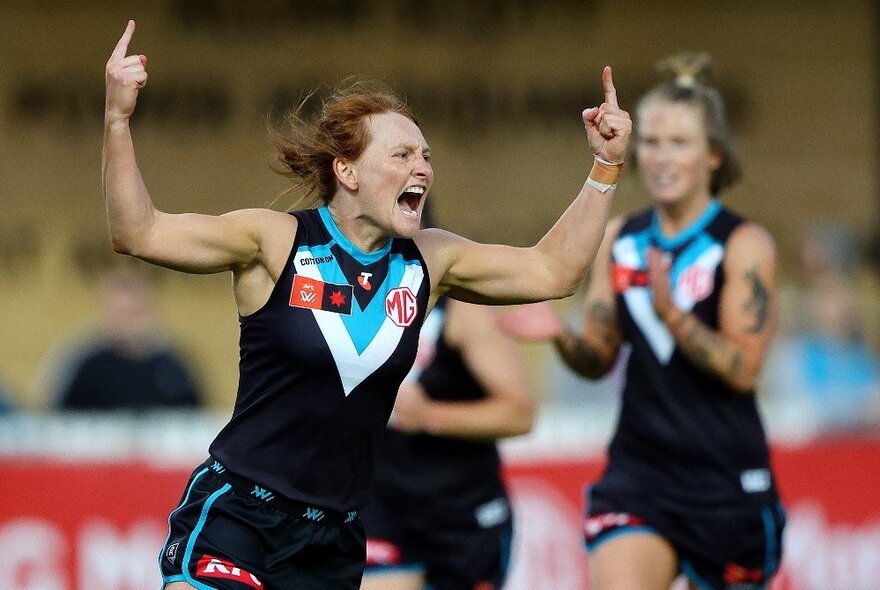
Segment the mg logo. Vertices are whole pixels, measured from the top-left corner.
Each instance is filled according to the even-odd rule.
[[[693,266],[684,271],[679,279],[679,288],[683,289],[688,296],[695,302],[701,301],[710,295],[714,289],[714,270]]]
[[[418,310],[418,306],[416,297],[408,287],[399,287],[391,290],[386,297],[385,306],[386,316],[391,319],[394,324],[400,327],[408,327],[414,320]]]

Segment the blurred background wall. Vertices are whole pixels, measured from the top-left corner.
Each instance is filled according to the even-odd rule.
[[[219,213],[235,208],[268,205],[287,182],[270,171],[266,126],[308,90],[354,74],[380,77],[408,94],[434,151],[436,211],[445,225],[472,238],[528,244],[539,238],[579,189],[590,163],[579,112],[601,101],[600,67],[612,64],[622,107],[630,109],[640,93],[658,81],[654,62],[685,49],[710,51],[741,149],[746,178],[724,199],[772,231],[780,247],[783,281],[793,280],[803,237],[817,220],[838,221],[856,236],[861,249],[873,243],[878,216],[878,23],[875,2],[686,2],[532,1],[352,0],[172,0],[139,2],[0,2],[0,271],[0,373],[17,405],[38,411],[47,404],[41,381],[50,349],[95,318],[97,276],[114,258],[107,240],[100,184],[104,63],[130,17],[139,24],[130,50],[148,55],[149,81],[132,124],[140,166],[159,209]],[[212,408],[230,409],[237,380],[237,319],[227,276],[187,276],[155,269],[161,314],[170,333],[196,365]],[[647,204],[634,173],[629,173],[616,197],[615,213],[627,213]]]

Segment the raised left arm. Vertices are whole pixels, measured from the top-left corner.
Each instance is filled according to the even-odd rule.
[[[680,351],[699,369],[719,379],[735,390],[745,393],[754,389],[777,322],[776,249],[772,238],[766,230],[754,224],[744,224],[729,238],[724,262],[725,282],[720,298],[718,330],[714,330],[698,319],[694,314],[684,312],[673,304],[669,288],[668,272],[656,250],[649,252],[649,270],[654,297],[655,310],[673,335]]]

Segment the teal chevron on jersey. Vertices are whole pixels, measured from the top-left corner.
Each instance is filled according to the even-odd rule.
[[[295,255],[294,266],[298,275],[333,284],[345,284],[347,280],[343,264],[365,265],[374,263],[385,257],[389,264],[382,283],[373,285],[374,294],[364,308],[357,300],[352,301],[350,315],[341,315],[314,308],[315,318],[336,362],[346,395],[389,358],[396,348],[405,329],[395,324],[386,312],[386,296],[394,289],[407,286],[413,294],[417,293],[423,282],[424,272],[419,261],[406,259],[398,253],[391,253],[391,239],[385,247],[374,253],[364,253],[351,243],[339,230],[325,206],[318,211],[332,239],[328,243],[300,247]]]

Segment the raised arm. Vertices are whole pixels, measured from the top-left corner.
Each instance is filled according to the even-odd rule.
[[[649,275],[653,291],[655,310],[671,332],[679,349],[696,367],[724,382],[734,389],[745,393],[753,390],[761,369],[766,351],[775,329],[777,317],[776,270],[776,254],[774,242],[765,229],[753,224],[747,224],[738,228],[729,239],[724,264],[725,284],[721,293],[718,330],[712,329],[691,313],[685,313],[674,304],[670,291],[668,271],[658,251],[652,249],[648,254]]]
[[[584,110],[582,117],[595,161],[589,177],[574,200],[554,225],[536,245],[528,248],[479,244],[440,230],[424,230],[418,237],[436,277],[437,294],[447,293],[454,298],[480,303],[510,304],[561,298],[571,295],[582,280],[594,258],[601,241],[632,126],[629,114],[619,108],[610,67],[604,67],[603,74],[604,101],[600,106]]]
[[[159,265],[193,273],[208,273],[247,267],[262,262],[266,246],[267,228],[296,223],[282,213],[266,210],[242,210],[220,216],[164,213],[156,209],[137,165],[129,123],[135,109],[138,95],[147,83],[147,58],[143,55],[126,55],[135,29],[135,21],[129,21],[126,29],[113,51],[106,65],[106,90],[102,178],[110,235],[115,251],[135,256]]]

